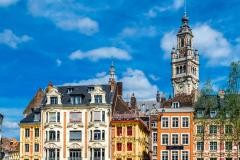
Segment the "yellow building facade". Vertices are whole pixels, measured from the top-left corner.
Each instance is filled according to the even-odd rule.
[[[28,123],[27,120],[31,121],[30,120],[31,118],[29,117],[33,117],[33,122],[34,120],[34,115],[35,113],[32,113],[32,114],[28,116],[25,118],[26,122],[22,121],[20,124],[20,160],[41,160],[42,158],[42,153],[41,134],[41,130],[40,123],[35,120],[37,122],[32,123]],[[40,114],[41,113],[37,113],[38,114]]]
[[[111,122],[112,146],[112,160],[139,160],[148,159],[149,136],[149,131],[147,127],[142,120],[138,119],[139,118],[134,118],[134,116],[129,114],[129,118],[121,117],[122,115],[118,116],[114,115]]]

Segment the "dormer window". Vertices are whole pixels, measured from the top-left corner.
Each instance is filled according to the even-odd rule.
[[[210,116],[211,118],[215,118],[217,116],[217,112],[215,111],[210,111]]]
[[[80,96],[72,96],[70,100],[72,105],[82,104],[82,97]]]
[[[204,114],[204,112],[202,111],[197,111],[197,118],[202,118]]]
[[[50,104],[58,104],[58,98],[56,97],[50,97]]]
[[[74,88],[67,88],[67,94],[68,94],[72,93],[73,89]]]
[[[34,121],[36,122],[40,121],[40,113],[36,113],[35,115],[34,113]]]
[[[94,95],[95,103],[100,104],[98,103],[102,103],[102,95]]]
[[[179,108],[180,107],[180,103],[178,102],[173,102],[172,107],[173,108]]]
[[[88,87],[88,92],[90,92],[94,90],[94,87]]]

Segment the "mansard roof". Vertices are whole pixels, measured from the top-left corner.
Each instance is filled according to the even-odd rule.
[[[35,109],[34,108],[30,114],[29,114],[24,118],[20,121],[20,124],[29,124],[32,123],[30,124],[35,123],[40,123],[41,121],[41,109],[39,108]],[[35,119],[35,115],[39,115],[39,119],[37,120]]]

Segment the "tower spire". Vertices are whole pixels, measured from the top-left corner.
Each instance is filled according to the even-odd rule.
[[[109,77],[110,75],[109,80],[109,85],[111,86],[111,90],[113,91],[115,84],[115,68],[113,60],[112,61],[109,72]]]

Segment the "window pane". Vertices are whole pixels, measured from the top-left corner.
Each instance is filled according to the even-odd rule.
[[[82,132],[80,131],[70,131],[70,141],[81,141],[82,136]]]
[[[82,120],[82,113],[80,112],[71,112],[70,115],[70,122],[81,122]]]
[[[95,111],[94,114],[94,121],[101,121],[101,112],[99,111]]]

